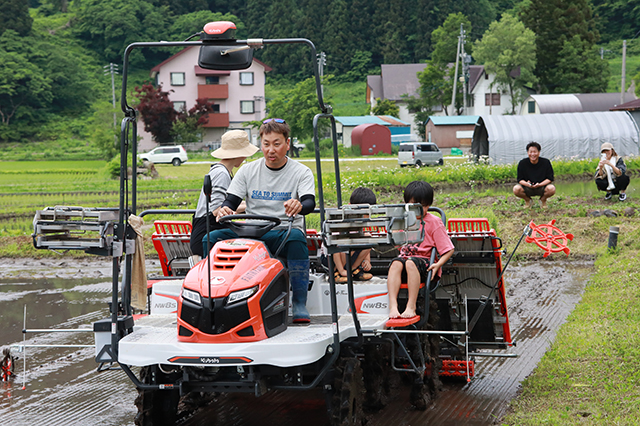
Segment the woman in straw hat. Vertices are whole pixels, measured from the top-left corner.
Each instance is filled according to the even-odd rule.
[[[595,182],[599,190],[606,191],[605,200],[611,199],[613,195],[618,195],[619,201],[626,201],[626,190],[630,182],[630,178],[626,174],[626,166],[623,159],[616,152],[611,143],[603,143],[601,147],[601,159],[598,165],[595,176]]]
[[[220,229],[221,227],[216,220],[217,211],[225,199],[227,190],[233,177],[233,169],[239,167],[247,157],[251,156],[257,152],[259,148],[251,144],[247,133],[242,130],[231,130],[222,135],[220,148],[212,152],[213,157],[220,159],[219,163],[214,163],[211,167],[209,173],[212,185],[212,191],[209,209],[211,230]],[[193,255],[203,256],[203,247],[202,240],[206,232],[206,198],[203,189],[199,197],[196,212],[193,217],[190,244]]]

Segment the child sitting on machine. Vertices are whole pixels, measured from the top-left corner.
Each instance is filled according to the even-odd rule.
[[[350,254],[352,273],[352,279],[355,281],[368,281],[374,276],[369,272],[372,268],[370,261],[370,255],[371,249],[353,250]],[[349,204],[364,204],[375,205],[377,201],[375,194],[371,189],[363,187],[358,187],[351,193]],[[333,254],[334,268],[335,283],[345,283],[348,281],[346,267],[346,253],[341,252]],[[327,252],[323,245],[323,251],[321,255],[321,261],[324,266],[328,268]]]
[[[420,284],[427,281],[428,271],[432,271],[432,282],[437,281],[441,274],[441,267],[452,257],[454,250],[454,245],[449,237],[441,219],[427,212],[433,201],[434,191],[429,183],[422,181],[413,181],[407,185],[404,194],[405,203],[420,203],[423,209],[422,222],[422,229],[424,233],[424,240],[419,244],[408,244],[400,247],[400,256],[392,260],[388,274],[389,318],[411,318],[416,316],[416,307]],[[408,290],[408,301],[405,309],[401,314],[398,309],[398,293],[403,282],[407,282]],[[439,256],[438,260],[429,266],[431,253],[434,246]]]

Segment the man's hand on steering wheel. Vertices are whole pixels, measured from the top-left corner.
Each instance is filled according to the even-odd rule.
[[[216,216],[216,219],[219,221],[222,217],[235,214],[235,212],[227,206],[223,206],[221,207],[220,207]]]
[[[285,214],[290,217],[292,217],[298,214],[302,209],[302,205],[300,201],[296,199],[290,199],[284,202],[285,211]]]

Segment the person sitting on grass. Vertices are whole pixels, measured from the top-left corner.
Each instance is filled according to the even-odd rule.
[[[370,255],[371,249],[353,250],[350,254],[352,274],[352,279],[356,281],[368,281],[374,276],[369,272],[372,268],[370,261]],[[375,205],[377,202],[375,194],[371,189],[363,187],[358,187],[351,194],[349,204],[364,204]],[[345,283],[348,281],[346,267],[346,253],[342,252],[333,254],[334,270],[335,283]],[[328,268],[327,253],[326,249],[323,245],[321,256],[321,261],[324,266]]]
[[[389,318],[411,318],[416,316],[416,307],[420,284],[426,282],[429,271],[432,272],[432,282],[437,281],[441,275],[441,267],[452,257],[454,250],[454,245],[449,237],[441,219],[432,214],[428,213],[428,208],[433,204],[434,191],[429,183],[422,181],[413,181],[407,185],[404,194],[404,203],[418,203],[422,205],[422,228],[424,239],[420,244],[406,244],[400,248],[400,256],[392,260],[388,274]],[[408,301],[405,309],[401,314],[398,309],[398,293],[403,282],[407,282],[408,290]],[[435,248],[439,256],[433,264],[429,265],[431,254],[433,248]]]

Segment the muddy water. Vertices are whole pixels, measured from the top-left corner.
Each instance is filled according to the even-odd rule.
[[[518,345],[509,351],[519,358],[477,358],[477,376],[468,384],[461,382],[446,382],[438,398],[426,412],[409,409],[407,394],[399,388],[388,407],[369,419],[369,425],[404,425],[427,424],[452,425],[491,425],[503,415],[508,403],[516,394],[520,383],[533,369],[553,339],[558,328],[579,300],[590,271],[590,265],[570,263],[560,260],[510,266],[507,273],[508,301],[512,333]],[[27,348],[27,375],[23,374],[23,354],[19,353],[16,380],[0,385],[0,425],[132,425],[135,414],[134,400],[137,392],[121,371],[96,372],[93,348],[73,349]],[[106,305],[110,298],[110,264],[84,261],[36,262],[29,265],[0,260],[0,336],[0,346],[22,341],[23,308],[27,304],[27,328],[89,328],[92,321],[108,316]],[[181,424],[188,425],[264,425],[267,415],[270,423],[289,425],[324,426],[326,422],[323,396],[320,392],[302,392],[295,395],[276,393],[257,399],[250,395],[227,395]],[[28,335],[26,344],[93,344],[93,333]],[[147,268],[152,271],[158,266],[151,262]],[[22,390],[23,379],[27,387]]]

